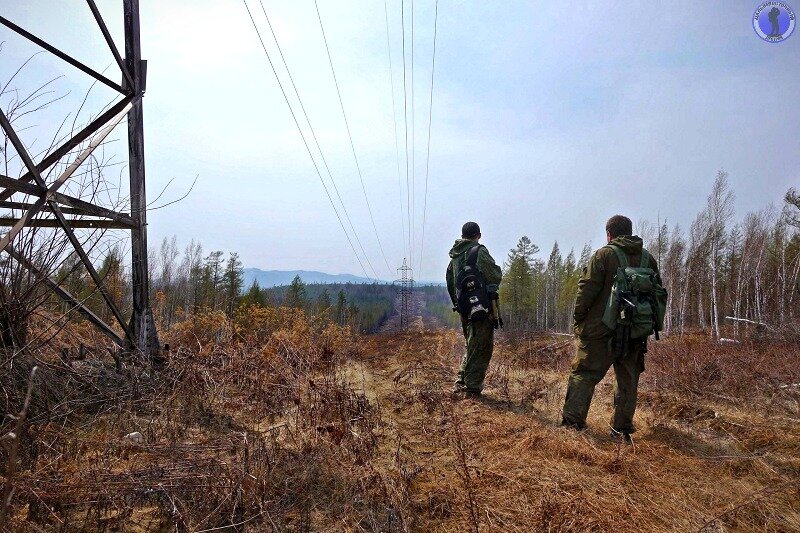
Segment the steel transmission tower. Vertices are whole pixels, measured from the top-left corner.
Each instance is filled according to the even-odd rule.
[[[402,267],[398,268],[399,278],[396,283],[400,286],[400,303],[399,307],[400,319],[400,325],[402,329],[406,329],[410,323],[412,311],[412,301],[414,280],[413,277],[413,269],[407,266],[407,262],[404,257]]]
[[[0,175],[0,209],[11,210],[12,216],[0,216],[0,226],[10,227],[9,231],[0,237],[0,251],[9,255],[122,348],[147,354],[153,362],[160,360],[160,347],[149,300],[146,205],[142,101],[145,92],[146,62],[141,59],[139,23],[139,0],[123,0],[124,30],[124,59],[115,43],[94,0],[86,1],[121,74],[121,83],[112,80],[0,15],[1,24],[120,94],[119,101],[36,163],[17,134],[5,113],[0,109],[0,126],[23,163],[27,173],[18,178]],[[120,122],[126,118],[128,131],[130,194],[130,213],[115,211],[59,191],[75,172]],[[49,227],[63,230],[117,323],[116,327],[107,324],[45,272],[40,270],[25,250],[14,246],[15,237],[26,227]],[[131,231],[132,281],[133,310],[131,318],[125,319],[73,230],[81,228],[96,229],[122,229]],[[53,182],[47,183],[45,179],[48,170],[81,149],[80,153]],[[35,199],[33,203],[12,201],[14,195]],[[21,211],[21,216],[13,216],[14,210]]]

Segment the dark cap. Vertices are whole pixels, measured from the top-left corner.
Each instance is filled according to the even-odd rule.
[[[478,224],[474,222],[467,222],[462,226],[462,230],[461,234],[462,238],[467,239],[473,239],[477,237],[482,233]]]

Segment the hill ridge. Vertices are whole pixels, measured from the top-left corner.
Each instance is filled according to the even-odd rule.
[[[264,288],[284,285],[288,285],[298,274],[305,283],[374,283],[376,280],[371,279],[350,274],[331,274],[324,272],[312,270],[266,270],[254,267],[243,268],[245,287],[249,287],[254,281],[258,281],[259,285]],[[377,280],[380,283],[386,283],[382,280]]]

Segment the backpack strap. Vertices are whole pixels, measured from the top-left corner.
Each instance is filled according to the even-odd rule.
[[[620,266],[623,270],[629,266],[628,260],[626,255],[622,248],[614,244],[608,244],[608,247],[612,248],[615,252],[617,256]]]
[[[649,268],[650,254],[647,250],[643,248],[641,254],[640,267],[643,268]]]
[[[467,252],[466,261],[466,265],[472,267],[476,267],[477,265],[478,254],[481,247],[482,246],[478,244],[471,248]]]

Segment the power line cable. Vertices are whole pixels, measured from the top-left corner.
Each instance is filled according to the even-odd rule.
[[[346,128],[362,189],[374,231],[381,253],[387,268],[391,275],[393,275],[384,251],[378,232],[369,200],[356,152],[344,105],[334,67],[321,16],[319,9],[317,0],[315,0],[315,6],[323,38],[340,104]]]
[[[392,114],[394,129],[394,133],[396,152],[396,161],[398,184],[400,194],[399,200],[402,235],[402,239],[403,247],[406,248],[406,231],[403,211],[402,190],[402,184],[400,168],[399,141],[397,131],[396,109],[395,92],[393,78],[393,73],[392,58],[390,40],[389,20],[388,13],[388,0],[384,0],[387,41],[387,51],[390,74],[390,78],[392,102]]]
[[[299,123],[275,68],[271,58],[268,52],[246,0],[242,0],[244,4],[268,61],[274,75],[298,130],[320,181],[339,222],[341,227],[354,254],[366,277],[370,278],[357,252],[338,212],[323,178],[316,161],[313,156],[308,143]]]
[[[300,96],[287,62],[281,48],[270,19],[264,7],[263,0],[259,0],[264,15],[269,27],[292,86],[314,141],[337,197],[354,236],[365,259],[377,279],[379,277],[366,252],[355,228],[341,196],[333,176],[323,152],[302,100]]]
[[[411,95],[411,127],[412,131],[411,136],[411,195],[412,203],[411,207],[412,219],[412,233],[413,237],[412,241],[411,264],[413,268],[415,254],[414,246],[416,242],[416,211],[415,170],[416,172],[415,159],[415,94],[414,71],[414,60],[415,56],[414,51],[414,19],[414,0],[411,0]]]
[[[408,102],[406,72],[407,74],[406,61],[405,34],[405,23],[404,8],[405,0],[401,0],[401,19],[402,41],[403,73],[404,117],[404,132],[405,154],[406,186],[406,198],[407,196],[406,206],[408,225],[408,233],[409,243],[408,247],[410,260],[412,253],[412,236],[411,197],[411,190],[409,178],[408,126]]]
[[[438,0],[436,0],[435,5],[434,31],[433,40],[432,63],[430,90],[429,120],[426,159],[425,186],[423,212],[422,233],[420,251],[420,257],[418,274],[421,276],[423,261],[425,234],[427,205],[429,169],[431,132],[433,101],[433,94],[435,67],[436,47],[438,24]]]

